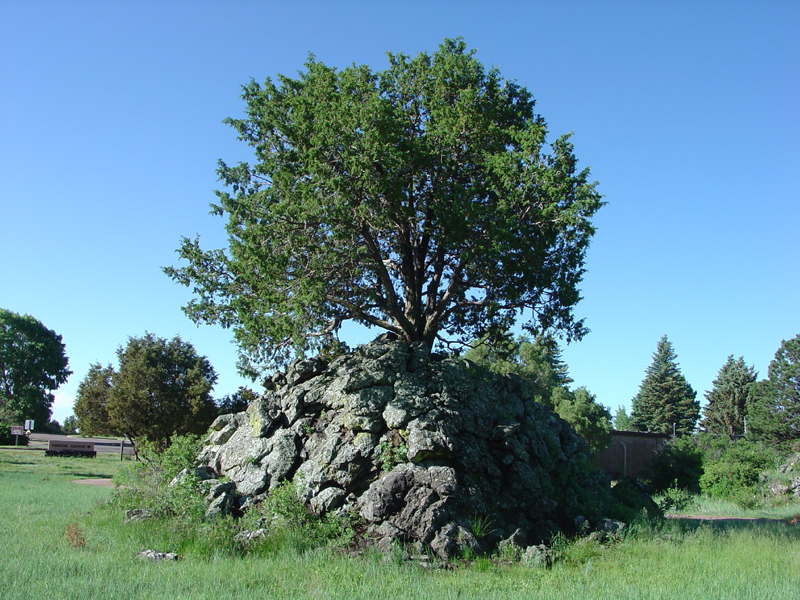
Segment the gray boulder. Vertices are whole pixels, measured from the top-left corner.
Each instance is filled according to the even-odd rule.
[[[406,344],[386,335],[330,363],[317,359],[292,362],[285,374],[270,378],[267,393],[251,403],[246,412],[219,417],[212,426],[198,462],[231,481],[242,506],[248,506],[286,480],[294,480],[300,498],[316,513],[357,514],[366,524],[366,535],[376,547],[388,549],[397,541],[420,551],[430,549],[442,558],[473,551],[481,545],[491,551],[503,538],[519,532],[519,539],[537,545],[559,530],[575,531],[574,517],[580,514],[597,521],[610,501],[607,477],[592,465],[590,449],[564,421],[535,401],[535,391],[519,377],[495,375],[460,358],[431,355],[423,344]],[[466,525],[477,515],[482,515],[497,533],[479,543]]]

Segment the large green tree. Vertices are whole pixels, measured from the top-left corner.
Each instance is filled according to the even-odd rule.
[[[99,435],[110,435],[120,433],[112,427],[108,411],[108,404],[111,396],[112,382],[115,372],[111,365],[103,366],[98,363],[90,366],[89,371],[83,381],[79,384],[73,409],[77,422],[77,426],[82,434],[90,436]]]
[[[0,308],[0,408],[8,418],[33,419],[38,427],[46,426],[49,421],[54,397],[51,392],[67,381],[70,372],[62,337],[44,326],[40,321],[29,315],[22,315]]]
[[[700,404],[696,399],[696,393],[683,376],[676,361],[677,357],[666,335],[659,340],[651,365],[646,370],[646,374],[639,391],[632,401],[632,423],[639,431],[650,431],[658,433],[676,433],[680,435],[690,433],[694,430],[700,414]]]
[[[800,439],[800,334],[789,340],[784,340],[768,368],[768,378],[753,385],[748,411],[748,429],[757,437],[768,441],[782,443]]]
[[[756,381],[757,375],[753,366],[747,366],[742,356],[736,361],[731,354],[713,382],[713,388],[704,395],[708,403],[703,409],[704,417],[700,424],[703,429],[709,433],[739,435],[744,433],[748,398],[752,384]]]
[[[173,436],[190,433],[203,434],[218,413],[210,392],[218,378],[207,357],[198,355],[193,345],[176,336],[170,341],[147,333],[142,337],[131,337],[124,348],[120,347],[117,352],[119,361],[118,370],[113,374],[110,394],[106,406],[111,429],[122,433],[134,441],[145,439],[167,445]]]
[[[503,329],[517,316],[526,311],[529,330],[557,330],[568,340],[580,338],[587,330],[572,312],[579,299],[585,253],[594,230],[590,219],[603,204],[587,169],[579,171],[568,134],[548,143],[546,125],[527,89],[501,77],[497,68],[485,69],[461,40],[446,40],[434,54],[389,54],[389,68],[381,72],[354,65],[339,71],[310,57],[299,77],[244,85],[245,118],[225,120],[255,152],[255,162],[229,166],[220,161],[218,175],[229,191],[219,191],[212,213],[227,217],[228,249],[202,250],[198,239],[183,239],[178,254],[189,266],[164,269],[174,280],[192,288],[196,297],[183,309],[194,322],[217,323],[233,329],[241,353],[240,370],[250,375],[319,346],[347,320],[391,331],[409,342],[460,344]]]

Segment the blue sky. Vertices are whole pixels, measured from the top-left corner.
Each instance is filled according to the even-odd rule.
[[[224,246],[223,220],[208,215],[219,157],[231,164],[251,156],[221,119],[241,115],[240,85],[280,74],[296,75],[310,51],[328,65],[368,64],[374,69],[386,68],[385,52],[432,52],[445,37],[463,36],[482,62],[530,89],[554,137],[571,130],[580,166],[589,166],[608,205],[599,212],[577,313],[593,332],[563,352],[576,385],[586,385],[605,406],[630,405],[661,335],[670,336],[683,373],[702,399],[728,355],[742,356],[763,375],[781,342],[800,333],[797,233],[800,216],[800,2],[576,2],[203,2],[105,2],[6,0],[0,5],[0,307],[34,316],[63,336],[74,375],[57,391],[53,417],[62,421],[71,411],[77,387],[93,362],[116,363],[115,349],[147,331],[166,338],[179,334],[209,358],[220,375],[215,397],[248,383],[235,373],[236,351],[224,329],[193,325],[179,309],[191,296],[162,273],[159,267],[176,264],[180,237],[200,234],[204,248]],[[345,339],[352,345],[369,339],[359,332]]]

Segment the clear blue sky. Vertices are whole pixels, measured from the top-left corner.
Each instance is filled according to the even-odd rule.
[[[672,340],[682,371],[701,399],[729,354],[741,355],[763,375],[782,340],[800,334],[800,271],[797,239],[800,214],[800,7],[797,1],[589,2],[243,2],[105,2],[6,0],[0,4],[0,307],[32,315],[63,336],[74,375],[57,391],[53,417],[61,421],[70,414],[76,389],[92,362],[116,363],[115,349],[146,330],[165,338],[179,334],[209,358],[220,375],[214,396],[232,392],[246,382],[235,374],[236,351],[226,330],[193,324],[180,312],[190,293],[167,278],[159,267],[176,264],[179,237],[200,234],[205,248],[224,246],[223,220],[207,215],[214,197],[216,160],[234,163],[250,156],[221,119],[241,115],[240,85],[281,73],[295,76],[310,51],[326,64],[341,67],[354,63],[386,68],[385,52],[434,51],[445,37],[462,36],[483,63],[529,88],[554,137],[571,130],[580,166],[590,166],[608,205],[596,217],[598,231],[589,250],[581,304],[576,309],[593,332],[563,352],[576,385],[586,385],[607,407],[629,406],[662,333]],[[366,341],[363,335],[352,335],[350,345]]]

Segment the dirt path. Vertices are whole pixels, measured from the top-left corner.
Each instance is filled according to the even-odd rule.
[[[666,514],[665,518],[676,520],[684,520],[696,522],[704,521],[740,523],[780,523],[788,525],[790,521],[785,519],[769,518],[732,517],[724,516],[700,515],[688,515]]]
[[[104,487],[115,487],[111,479],[99,478],[91,478],[89,479],[79,479],[73,480],[74,483]]]

